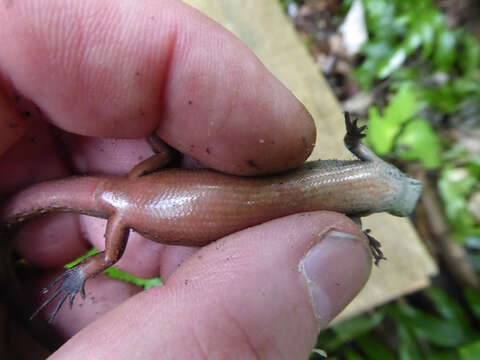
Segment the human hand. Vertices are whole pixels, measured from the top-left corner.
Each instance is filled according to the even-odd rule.
[[[151,152],[143,138],[155,130],[162,139],[186,155],[199,159],[204,165],[229,173],[247,175],[280,171],[300,165],[310,153],[315,134],[311,118],[300,103],[266,70],[244,45],[216,24],[180,2],[60,1],[31,1],[6,1],[0,9],[0,36],[4,49],[0,55],[0,122],[0,151],[6,151],[0,161],[0,171],[8,176],[0,178],[0,192],[5,195],[34,182],[79,173],[123,174]],[[278,219],[231,235],[201,249],[160,245],[131,234],[126,252],[117,266],[141,277],[163,276],[166,285],[143,292],[134,286],[101,276],[86,282],[87,300],[83,307],[77,298],[73,310],[63,308],[55,320],[54,329],[69,341],[51,357],[57,359],[114,358],[247,358],[251,357],[305,359],[314,343],[318,331],[353,298],[366,281],[370,270],[370,254],[361,231],[345,216],[329,212],[315,212]],[[34,302],[40,303],[39,290],[61,271],[64,264],[84,253],[92,245],[102,249],[104,222],[90,217],[65,214],[41,218],[24,226],[16,239],[16,247],[21,256],[41,269],[30,277],[27,285]],[[46,355],[39,347],[26,346],[22,332],[12,332],[14,351],[40,358]],[[4,322],[9,315],[3,310]]]

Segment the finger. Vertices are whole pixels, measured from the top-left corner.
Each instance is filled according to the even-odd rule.
[[[71,162],[76,173],[97,174],[122,175],[127,174],[133,167],[142,161],[152,156],[153,152],[145,139],[119,139],[88,137],[64,133],[61,138],[63,146],[68,149],[71,156]]]
[[[0,92],[0,155],[6,152],[14,143],[20,139],[27,129],[27,124],[23,121],[21,117],[15,110],[6,100],[6,96]]]
[[[39,218],[29,222],[20,228],[15,237],[15,247],[19,254],[33,265],[41,267],[61,267],[87,252],[89,248],[88,243],[84,240],[79,228],[78,217],[72,214],[57,214],[54,216],[47,216]]]
[[[25,330],[16,320],[12,315],[11,310],[6,308],[3,303],[0,306],[0,359],[43,359],[47,358],[49,353],[48,350],[29,334]]]
[[[272,358],[305,359],[314,345],[318,331],[322,328],[355,296],[365,283],[370,272],[371,262],[366,240],[360,230],[345,216],[327,212],[316,212],[282,218],[231,235],[202,249],[176,271],[162,288],[154,288],[135,296],[84,329],[53,355],[52,359],[75,359],[113,357],[120,359],[135,358],[137,349],[142,349],[142,357],[153,358],[167,354],[172,358],[228,357],[233,353],[239,358]]]
[[[167,281],[170,277],[181,265],[195,254],[200,250],[200,248],[191,246],[166,246],[162,254],[162,258],[160,262],[160,275],[163,281]]]
[[[158,127],[157,133],[171,145],[211,166],[224,171],[240,174],[266,173],[296,166],[307,157],[313,146],[315,131],[311,117],[300,103],[259,61],[238,39],[200,13],[179,1],[144,1],[140,2],[51,0],[42,2],[27,0],[0,7],[0,37],[4,50],[0,55],[0,70],[9,75],[13,87],[40,106],[54,124],[67,131],[91,136],[136,138],[146,136]]]
[[[57,150],[55,140],[51,133],[47,124],[37,122],[30,125],[23,136],[2,156],[0,156],[0,173],[5,175],[0,177],[0,195],[4,196],[10,193],[20,190],[29,184],[56,177],[65,177],[70,173],[62,160],[64,154],[60,154]]]

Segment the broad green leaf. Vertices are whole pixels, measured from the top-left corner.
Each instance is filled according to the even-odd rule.
[[[471,343],[467,345],[461,347],[459,350],[461,360],[476,360],[480,359],[480,340]]]
[[[407,87],[402,87],[395,95],[391,100],[389,104],[384,111],[384,117],[386,121],[390,122],[399,126],[403,124],[409,120],[416,113],[418,109],[418,105],[415,93],[411,88]]]
[[[384,115],[380,116],[378,109],[373,106],[369,108],[368,133],[367,141],[378,155],[384,155],[392,151],[395,139],[401,130],[403,125],[415,114],[418,109],[418,104],[416,101],[415,94],[409,87],[402,87],[392,99],[390,103],[384,110]]]
[[[392,150],[395,136],[397,135],[398,130],[398,126],[390,124],[383,120],[379,113],[378,109],[374,106],[369,107],[368,131],[368,135],[367,139],[368,143],[375,152],[380,155],[384,155],[388,153]]]
[[[401,159],[408,160],[420,160],[426,168],[432,169],[438,167],[441,163],[440,159],[441,147],[440,141],[438,137],[428,121],[424,119],[416,119],[409,122],[404,128],[401,134],[398,136],[396,144],[396,153]]]

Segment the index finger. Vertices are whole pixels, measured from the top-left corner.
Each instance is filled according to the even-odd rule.
[[[71,132],[91,136],[134,138],[144,137],[156,129],[158,135],[175,148],[200,160],[205,164],[223,171],[238,174],[268,173],[294,167],[304,161],[313,147],[316,132],[311,117],[301,104],[260,62],[237,38],[186,4],[172,0],[162,1],[147,0],[141,2],[52,0],[44,1],[26,0],[21,2],[7,1],[0,9],[0,41],[4,44],[0,59],[0,71],[7,75],[12,87],[38,105],[54,125]]]

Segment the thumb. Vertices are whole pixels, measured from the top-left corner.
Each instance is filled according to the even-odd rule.
[[[371,261],[366,239],[356,225],[343,215],[329,212],[314,212],[284,217],[228,236],[202,249],[182,265],[168,280],[165,286],[151,289],[135,296],[84,329],[66,343],[52,358],[84,359],[89,358],[143,359],[161,357],[167,359],[194,359],[217,358],[306,359],[314,345],[318,332],[351,301],[364,285],[370,273]]]

